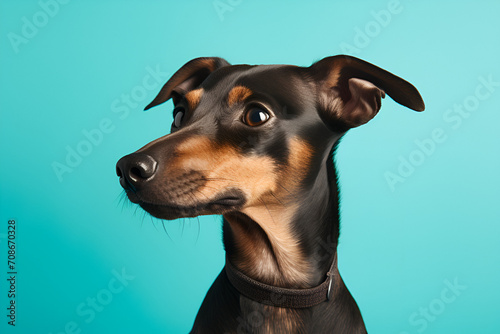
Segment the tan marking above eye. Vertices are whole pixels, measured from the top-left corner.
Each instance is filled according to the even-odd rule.
[[[185,98],[187,101],[190,110],[194,110],[198,105],[202,96],[204,91],[203,88],[199,88],[199,89],[192,90],[185,94]]]
[[[248,88],[243,86],[234,86],[230,91],[227,98],[227,102],[230,107],[236,103],[242,102],[254,93]]]

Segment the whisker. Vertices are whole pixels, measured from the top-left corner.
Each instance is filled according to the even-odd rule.
[[[263,204],[268,212],[274,224],[276,224],[276,223],[273,216],[270,211],[264,200],[260,199],[259,199]]]
[[[270,191],[270,194],[282,205],[284,205],[281,201],[273,192],[274,191]]]
[[[212,178],[205,178],[205,180],[212,181],[228,181],[235,182],[235,180],[226,178],[214,177],[210,177]]]
[[[195,246],[196,245],[199,239],[201,227],[200,221],[198,216],[196,217],[197,219],[197,225],[198,229],[197,230],[197,234],[195,242]]]
[[[166,221],[162,220],[161,221],[163,228],[164,231],[170,240],[171,242],[175,244],[174,240],[172,239],[165,226],[165,222]]]
[[[148,213],[147,212],[143,210],[142,212],[141,227],[142,228],[144,224],[144,221],[147,216]]]
[[[123,191],[119,193],[116,197],[114,201],[115,202],[117,207],[121,207],[121,211],[122,213],[125,209],[125,207],[127,207],[131,205],[132,204],[131,202],[127,200],[127,196],[125,191],[123,189]]]
[[[281,184],[279,183],[277,183],[278,187],[279,185],[280,187],[291,195],[293,194],[285,187]]]
[[[150,215],[150,219],[153,226],[158,233],[159,231],[155,223],[154,224],[153,216]]]
[[[183,238],[185,223],[186,225],[186,218],[184,217],[182,218],[181,227],[181,238]]]
[[[195,191],[196,191],[206,198],[207,200],[208,202],[209,200],[208,196],[207,196],[200,191],[199,189],[195,189]],[[205,187],[213,189],[217,189],[212,187],[207,186],[205,186]]]
[[[124,196],[124,190],[119,193],[118,193],[113,202],[117,202],[118,201],[117,205],[121,205],[121,204],[124,199],[123,194]]]

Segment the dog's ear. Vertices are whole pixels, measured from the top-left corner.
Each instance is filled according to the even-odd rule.
[[[167,81],[153,101],[144,109],[146,110],[163,103],[173,97],[175,105],[178,102],[175,100],[189,91],[197,88],[212,72],[221,67],[230,65],[226,60],[216,57],[201,57],[199,58],[195,58],[184,65]]]
[[[396,102],[416,111],[423,111],[425,107],[422,99],[416,88],[408,82],[376,66],[357,58],[343,55],[323,59],[307,68],[317,85],[319,109],[323,120],[334,129],[342,131],[364,124],[373,118],[381,107],[381,98],[385,98],[385,92]]]

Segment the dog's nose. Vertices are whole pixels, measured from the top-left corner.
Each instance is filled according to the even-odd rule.
[[[146,181],[153,177],[157,169],[158,162],[152,157],[144,153],[132,153],[120,159],[116,166],[116,173],[120,179],[120,183],[123,188],[127,190],[135,191]]]

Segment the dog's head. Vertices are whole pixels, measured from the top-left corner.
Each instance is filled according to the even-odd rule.
[[[386,93],[399,103],[417,111],[424,110],[424,104],[418,92],[411,84],[386,71],[359,59],[347,56],[336,56],[323,59],[309,67],[282,65],[232,65],[220,58],[196,58],[182,66],[163,87],[157,97],[145,109],[153,107],[172,98],[174,105],[171,133],[153,141],[135,152],[120,159],[117,165],[117,175],[130,200],[157,218],[171,219],[209,214],[222,214],[234,211],[248,212],[257,207],[279,205],[297,198],[303,190],[312,185],[330,153],[332,146],[349,129],[364,124],[375,116]]]

